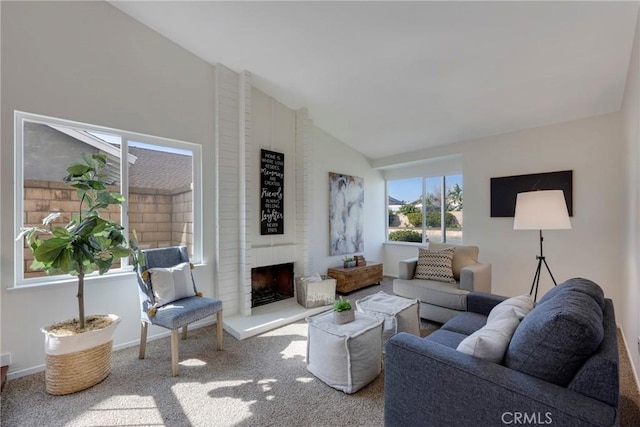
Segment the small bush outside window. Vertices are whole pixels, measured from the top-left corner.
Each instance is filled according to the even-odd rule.
[[[388,206],[387,207],[389,220],[388,227],[388,241],[397,241],[417,243],[425,243],[431,241],[461,244],[463,232],[463,198],[462,175],[449,175],[451,176],[416,178],[387,181]]]

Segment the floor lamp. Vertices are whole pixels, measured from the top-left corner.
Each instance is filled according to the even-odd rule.
[[[561,229],[571,229],[571,225],[566,204],[563,190],[543,190],[537,191],[525,192],[517,194],[514,223],[513,229],[518,230],[539,230],[540,248],[540,255],[536,256],[538,262],[530,293],[534,295],[534,300],[536,302],[542,266],[544,264],[555,286],[557,284],[550,270],[543,253],[543,239],[542,230]]]

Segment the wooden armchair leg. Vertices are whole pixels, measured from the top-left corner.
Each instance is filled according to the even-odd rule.
[[[184,325],[182,328],[182,340],[186,340],[187,338],[187,331],[188,325]]]
[[[147,335],[148,323],[143,321],[142,323],[141,321],[141,333],[140,340],[139,355],[139,359],[144,359],[145,357],[146,347]]]
[[[216,315],[217,341],[217,349],[222,351],[223,347],[223,315],[222,311],[218,311]]]
[[[171,349],[172,371],[172,375],[177,377],[178,373],[178,329],[172,329],[171,334]]]

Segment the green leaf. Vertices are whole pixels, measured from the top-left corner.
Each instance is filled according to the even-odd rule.
[[[92,170],[93,169],[89,166],[73,162],[67,169],[67,171],[70,175],[75,177],[84,175],[86,173]]]
[[[121,258],[129,256],[132,252],[132,250],[124,247],[118,246],[116,246],[111,248],[111,252],[112,252],[114,258]]]
[[[56,259],[65,248],[69,242],[69,239],[54,237],[42,242],[42,244],[35,250],[33,254],[35,259],[42,262],[46,264],[54,262]]]
[[[107,157],[105,154],[101,153],[97,153],[92,155],[93,160],[98,163],[98,168],[96,169],[106,166],[107,162]]]
[[[109,194],[111,195],[111,196],[115,203],[121,204],[122,203],[125,201],[125,198],[121,193],[113,192]]]
[[[70,250],[64,250],[59,258],[58,268],[62,271],[64,272],[68,272],[72,270],[73,260],[72,255]]]
[[[81,157],[87,165],[91,165],[95,162],[92,155],[83,152],[83,153],[80,154]]]
[[[85,237],[92,233],[94,228],[97,223],[97,217],[91,215],[91,217],[84,218],[75,231],[75,235],[82,236],[80,237]]]
[[[110,193],[105,191],[98,193],[96,199],[96,203],[100,203],[105,207],[112,204],[120,204],[124,201],[124,197],[118,193]]]
[[[95,225],[93,229],[91,234],[95,235],[101,233],[105,230],[107,229],[110,224],[110,222],[99,217],[95,217]]]
[[[34,260],[30,266],[30,268],[32,271],[36,271],[45,270],[46,268],[45,264],[36,260]]]
[[[66,238],[70,238],[70,234],[68,230],[66,228],[62,227],[56,227],[53,231],[52,233],[54,237]]]

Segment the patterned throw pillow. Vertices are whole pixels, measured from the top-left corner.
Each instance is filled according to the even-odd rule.
[[[419,279],[423,279],[439,281],[449,283],[454,283],[456,282],[453,276],[452,263],[454,252],[454,247],[433,251],[426,249],[419,248],[419,255],[414,278]]]

